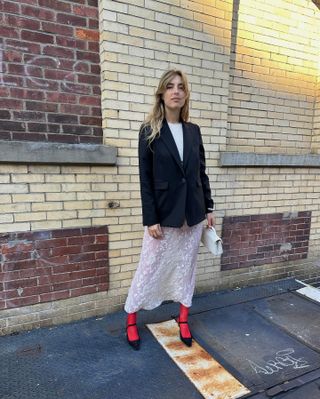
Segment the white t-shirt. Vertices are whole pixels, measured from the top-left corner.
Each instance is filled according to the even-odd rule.
[[[177,147],[180,157],[181,161],[183,161],[183,134],[182,123],[168,123],[170,129]]]

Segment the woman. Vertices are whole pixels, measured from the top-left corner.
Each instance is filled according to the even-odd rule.
[[[180,70],[168,70],[161,78],[155,95],[156,99],[153,109],[140,131],[139,142],[139,166],[143,221],[145,228],[140,261],[125,304],[125,310],[128,314],[127,319],[127,341],[137,351],[141,345],[136,323],[138,309],[152,309],[158,306],[165,300],[172,300],[180,303],[180,313],[178,319],[181,340],[189,347],[193,343],[188,324],[188,312],[191,305],[195,282],[196,260],[203,226],[202,222],[206,217],[208,226],[214,226],[213,205],[208,177],[205,172],[205,157],[200,130],[198,126],[187,121],[189,116],[189,99],[190,95],[186,76]]]

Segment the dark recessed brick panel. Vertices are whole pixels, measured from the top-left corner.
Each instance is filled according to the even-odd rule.
[[[109,275],[108,260],[108,229],[106,225],[97,227],[64,229],[31,232],[9,233],[0,234],[0,309],[7,309],[56,300],[70,298],[108,290]]]
[[[221,266],[222,270],[233,269],[287,261],[299,260],[307,257],[310,233],[311,213],[308,211],[293,213],[281,213],[262,215],[255,215],[231,217],[225,217],[223,221],[222,234],[224,251],[221,261]]]
[[[0,140],[35,140],[34,132],[39,134],[36,140],[52,142],[73,143],[89,143],[102,144],[100,78],[98,7],[97,1],[87,0],[75,1],[41,0],[19,5],[17,1],[10,0],[3,2],[0,14],[1,57],[3,73],[0,90]]]

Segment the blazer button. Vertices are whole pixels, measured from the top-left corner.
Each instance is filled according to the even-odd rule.
[[[184,178],[182,178],[181,182],[184,184],[186,181],[186,179]]]

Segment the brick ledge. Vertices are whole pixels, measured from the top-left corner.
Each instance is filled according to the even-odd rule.
[[[239,152],[223,152],[220,154],[219,165],[222,167],[259,167],[263,166],[270,167],[309,167],[320,168],[320,155],[314,155],[310,154],[300,155],[274,154],[241,153]]]
[[[102,165],[115,165],[116,161],[117,151],[116,147],[93,144],[75,144],[53,143],[26,142],[16,141],[1,141],[0,146],[0,163],[54,164]]]

